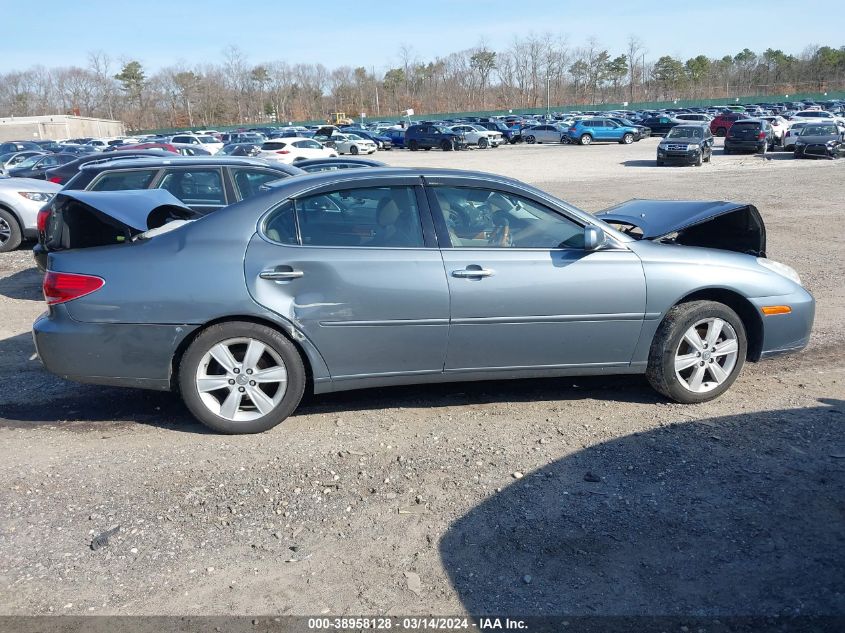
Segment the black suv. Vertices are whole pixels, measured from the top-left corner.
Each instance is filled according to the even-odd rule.
[[[454,132],[447,127],[431,123],[410,125],[405,132],[405,146],[412,151],[416,151],[419,149],[429,150],[434,147],[438,147],[444,151],[449,151],[466,146],[463,136]]]
[[[729,154],[733,152],[750,151],[764,154],[775,147],[775,138],[773,129],[769,123],[762,119],[742,119],[736,121],[727,132],[724,143],[724,153]]]
[[[231,157],[186,157],[176,156],[172,158],[137,158],[133,160],[99,161],[83,165],[77,174],[65,185],[64,190],[115,191],[146,189],[165,189],[193,210],[203,215],[258,194],[262,185],[288,177],[307,173],[297,167],[258,159]],[[47,263],[47,251],[44,247],[46,236],[39,228],[39,242],[34,249],[34,256],[38,267],[44,270]],[[39,219],[39,227],[46,226],[46,222]]]

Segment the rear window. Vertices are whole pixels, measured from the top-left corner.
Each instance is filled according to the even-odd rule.
[[[284,148],[287,146],[287,142],[276,141],[272,141],[270,142],[265,142],[261,147],[262,150],[279,150]]]
[[[761,129],[761,123],[751,122],[738,122],[734,124],[733,129],[738,131],[744,129]]]
[[[131,170],[108,172],[104,173],[89,186],[87,190],[98,191],[117,191],[139,189],[147,189],[158,171],[154,169],[150,170]]]

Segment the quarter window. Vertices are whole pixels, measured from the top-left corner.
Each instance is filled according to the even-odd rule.
[[[533,201],[508,193],[484,189],[449,187],[435,187],[434,192],[449,234],[452,247],[473,248],[539,248],[548,249],[571,248],[583,248],[583,228],[572,220]]]

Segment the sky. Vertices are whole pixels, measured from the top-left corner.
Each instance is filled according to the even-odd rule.
[[[0,73],[37,66],[86,66],[89,51],[103,50],[114,60],[138,59],[148,72],[176,64],[191,66],[222,61],[224,48],[238,46],[251,64],[280,60],[292,63],[321,63],[330,68],[347,65],[382,71],[398,64],[400,46],[409,46],[414,57],[426,61],[484,43],[493,50],[505,49],[516,36],[547,33],[565,37],[571,47],[581,46],[592,36],[614,56],[624,52],[629,35],[635,35],[645,44],[647,60],[666,54],[686,59],[701,53],[715,58],[733,54],[747,47],[759,53],[770,47],[797,54],[810,44],[838,46],[845,44],[839,0],[816,0],[813,4],[813,16],[831,15],[833,19],[794,20],[796,0],[725,0],[653,2],[593,2],[562,0],[428,0],[414,3],[403,0],[319,0],[307,3],[288,0],[85,0],[40,0],[34,1],[0,0]]]

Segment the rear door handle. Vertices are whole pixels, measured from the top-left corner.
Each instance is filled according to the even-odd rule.
[[[494,273],[494,271],[490,269],[479,268],[470,268],[452,271],[452,276],[461,278],[491,277]]]
[[[260,278],[267,280],[280,281],[286,281],[304,277],[304,272],[296,270],[285,271],[275,270],[264,270],[259,274]]]

